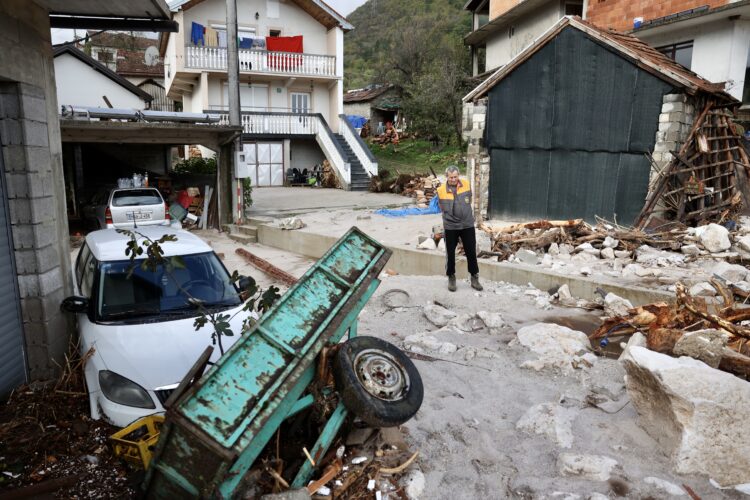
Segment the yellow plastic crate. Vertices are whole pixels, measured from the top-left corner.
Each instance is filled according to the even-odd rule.
[[[152,415],[138,420],[114,434],[109,438],[113,448],[114,455],[122,458],[133,465],[142,467],[147,470],[152,457],[152,453],[158,440],[161,426],[164,421],[164,416],[158,415]]]

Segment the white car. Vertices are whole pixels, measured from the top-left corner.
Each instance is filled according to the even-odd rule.
[[[105,212],[105,223],[107,228],[118,228],[129,229],[153,225],[169,226],[171,222],[167,205],[157,188],[125,188],[112,190]]]
[[[234,336],[222,336],[221,341],[225,351],[239,339],[243,322],[250,313],[242,311],[243,305],[238,290],[220,259],[207,244],[191,233],[166,227],[148,226],[134,230],[152,240],[157,240],[165,234],[174,234],[178,241],[161,244],[165,257],[180,256],[186,267],[167,271],[160,265],[156,272],[142,270],[137,259],[132,276],[127,277],[132,265],[125,252],[129,237],[110,228],[89,233],[78,255],[75,267],[75,296],[63,300],[63,310],[76,313],[80,340],[80,351],[83,356],[93,347],[93,356],[86,362],[85,373],[92,419],[104,418],[116,426],[123,427],[144,416],[165,411],[163,404],[207,346],[212,345],[212,328],[210,323],[196,331],[194,327],[195,318],[202,313],[195,303],[199,300],[208,311],[231,315],[230,325]],[[216,361],[221,355],[216,345],[210,361]]]

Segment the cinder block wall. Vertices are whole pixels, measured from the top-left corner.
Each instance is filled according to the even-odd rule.
[[[61,144],[48,13],[33,2],[25,0],[3,0],[0,4],[0,132],[9,205],[29,374],[31,381],[54,377],[64,358],[70,332],[68,319],[59,309],[60,301],[72,291],[66,206]]]
[[[697,110],[694,103],[694,99],[684,94],[668,94],[663,97],[663,103],[661,113],[659,117],[659,126],[656,136],[656,140],[652,156],[655,164],[651,174],[652,182],[658,173],[672,161],[673,157],[672,151],[679,151],[682,146],[687,139],[696,117]]]
[[[663,17],[672,14],[707,5],[711,8],[729,4],[731,0],[589,0],[586,15],[588,21],[603,28],[610,28],[620,31],[628,31],[633,29],[635,17],[641,17],[646,21]]]
[[[464,104],[462,121],[463,125],[463,139],[468,142],[466,172],[472,186],[475,219],[479,222],[488,218],[490,158],[484,143],[484,138],[487,109],[487,98]]]

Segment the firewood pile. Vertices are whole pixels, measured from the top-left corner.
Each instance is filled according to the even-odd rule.
[[[497,257],[497,261],[503,261],[522,249],[545,252],[550,250],[553,245],[559,249],[564,245],[570,249],[568,253],[579,251],[590,252],[602,257],[629,257],[633,251],[644,244],[659,249],[679,251],[684,244],[693,238],[688,229],[680,225],[665,226],[661,231],[648,233],[644,231],[620,226],[601,220],[594,226],[580,219],[554,221],[542,220],[498,228],[491,227],[481,223],[480,228],[491,236],[491,251],[480,252],[480,257]]]
[[[418,205],[424,205],[426,207],[429,203],[437,194],[437,189],[441,184],[439,180],[436,176],[432,175],[425,176],[421,175],[403,174],[398,174],[395,179],[390,179],[381,172],[381,175],[372,178],[370,190],[373,192],[389,192],[415,198]]]
[[[657,352],[674,356],[689,356],[700,360],[712,367],[734,374],[746,380],[750,374],[750,325],[750,307],[735,303],[735,295],[744,296],[748,295],[715,278],[711,283],[721,299],[709,300],[703,297],[691,296],[683,283],[676,284],[676,304],[656,303],[629,309],[625,315],[610,317],[590,336],[592,343],[605,347],[614,339],[630,339],[629,345],[640,345]]]
[[[734,116],[729,109],[709,102],[697,119],[686,141],[679,150],[672,152],[673,159],[655,178],[644,206],[634,225],[640,228],[648,227],[653,221],[670,220],[692,225],[699,225],[711,222],[720,223],[740,211],[743,204],[743,188],[745,196],[749,194],[745,188],[750,170],[750,160],[744,149],[741,137],[732,121]]]
[[[322,187],[329,188],[333,188],[340,189],[341,187],[339,180],[334,171],[328,160],[324,160],[322,165],[323,169],[322,175],[321,182]]]

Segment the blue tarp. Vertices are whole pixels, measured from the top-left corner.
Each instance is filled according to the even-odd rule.
[[[346,117],[350,124],[355,128],[362,128],[367,121],[368,121],[365,117],[356,115],[347,115]]]
[[[394,218],[416,215],[423,215],[436,214],[441,213],[438,204],[438,197],[434,196],[430,202],[429,206],[426,208],[418,208],[414,207],[399,209],[382,209],[375,211],[376,214]]]

